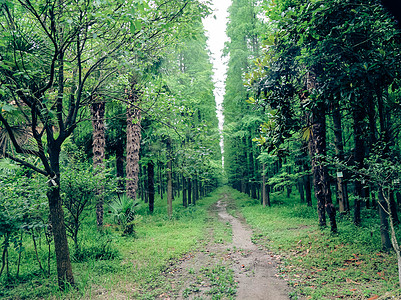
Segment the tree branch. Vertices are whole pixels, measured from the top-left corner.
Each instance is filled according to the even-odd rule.
[[[35,171],[45,176],[49,176],[49,175],[46,171],[39,168],[23,160],[18,158],[11,155],[6,152],[4,153],[4,157],[8,158],[18,163]]]

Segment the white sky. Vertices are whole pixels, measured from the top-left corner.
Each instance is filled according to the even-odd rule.
[[[215,84],[215,89],[214,93],[217,106],[217,114],[219,121],[219,129],[222,131],[224,119],[222,108],[222,104],[225,91],[225,83],[227,64],[226,65],[227,59],[222,57],[222,51],[224,47],[224,43],[228,40],[226,33],[226,25],[228,18],[227,8],[231,5],[231,0],[213,0],[213,13],[207,18],[203,20],[203,22],[208,38],[208,46],[211,52],[212,58],[212,62],[214,66],[214,75],[213,79]],[[223,153],[223,139],[221,135],[220,143]],[[223,162],[224,164],[224,157]]]

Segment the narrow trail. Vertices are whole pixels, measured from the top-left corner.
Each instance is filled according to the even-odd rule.
[[[255,299],[274,300],[289,299],[288,295],[289,291],[288,287],[285,281],[276,277],[277,270],[275,262],[265,250],[261,250],[251,241],[252,231],[250,230],[236,218],[228,214],[226,208],[227,195],[225,194],[223,200],[219,200],[217,204],[219,217],[231,223],[233,235],[233,246],[244,251],[245,255],[236,255],[233,257],[234,265],[234,270],[239,283],[237,294],[237,299]]]
[[[277,266],[272,254],[264,249],[258,247],[251,242],[252,231],[236,217],[234,217],[227,212],[227,205],[232,201],[226,193],[212,209],[212,217],[220,219],[219,221],[231,225],[232,233],[232,243],[216,243],[213,238],[213,228],[210,228],[210,239],[206,246],[176,266],[177,271],[174,275],[178,281],[185,283],[176,299],[218,299],[213,296],[216,288],[206,275],[204,277],[205,272],[219,268],[223,270],[229,269],[234,278],[234,287],[236,284],[236,292],[228,287],[223,287],[226,291],[221,299],[258,300],[258,299],[269,300],[288,300],[290,289],[284,280],[277,277]],[[223,274],[214,274],[219,278]]]

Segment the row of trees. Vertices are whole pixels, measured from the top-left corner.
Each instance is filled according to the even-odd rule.
[[[230,40],[225,50],[231,55],[227,77],[227,92],[224,100],[225,120],[225,158],[229,183],[236,188],[256,198],[259,194],[253,190],[262,188],[260,195],[263,204],[269,204],[269,190],[291,192],[291,186],[297,186],[302,200],[312,205],[311,191],[312,183],[318,209],[319,225],[324,226],[328,215],[332,232],[337,232],[336,211],[346,214],[352,211],[354,224],[361,225],[361,207],[379,207],[383,248],[391,248],[387,219],[390,214],[392,223],[398,223],[396,197],[398,198],[399,132],[400,33],[393,18],[378,1],[289,1],[263,2],[248,0],[234,0],[230,10],[228,33]],[[332,190],[336,192],[337,204],[333,202]],[[257,149],[252,139],[262,147]]]
[[[149,203],[149,211],[153,211],[155,180],[161,194],[167,185],[168,213],[172,216],[173,187],[180,183],[185,195],[183,205],[193,202],[199,195],[217,184],[221,176],[217,123],[213,94],[212,67],[209,61],[201,19],[209,10],[204,4],[195,0],[146,2],[142,1],[28,1],[1,1],[0,25],[4,33],[0,41],[0,124],[3,136],[1,155],[47,178],[47,195],[56,256],[59,285],[74,284],[66,232],[63,206],[60,191],[64,161],[60,159],[69,144],[85,148],[89,156],[93,156],[93,168],[97,174],[110,165],[119,179],[120,190],[126,190],[127,197],[136,199],[139,191]],[[97,226],[103,226],[104,186],[97,185],[96,200]],[[1,236],[7,233],[9,228],[2,226]],[[158,173],[155,177],[155,165]]]

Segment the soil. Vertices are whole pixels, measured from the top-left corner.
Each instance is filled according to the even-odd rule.
[[[209,241],[200,247],[198,251],[192,253],[174,267],[174,272],[169,272],[177,284],[183,287],[173,299],[234,299],[255,300],[259,299],[268,300],[288,300],[291,290],[284,279],[277,275],[277,261],[275,256],[265,248],[255,245],[251,240],[252,232],[241,218],[230,215],[227,211],[227,205],[233,205],[233,201],[228,195],[224,195],[211,209],[211,218],[216,218],[220,221],[231,225],[232,233],[232,243],[217,243],[213,238],[213,228],[209,229]],[[210,276],[211,272],[215,275]]]

